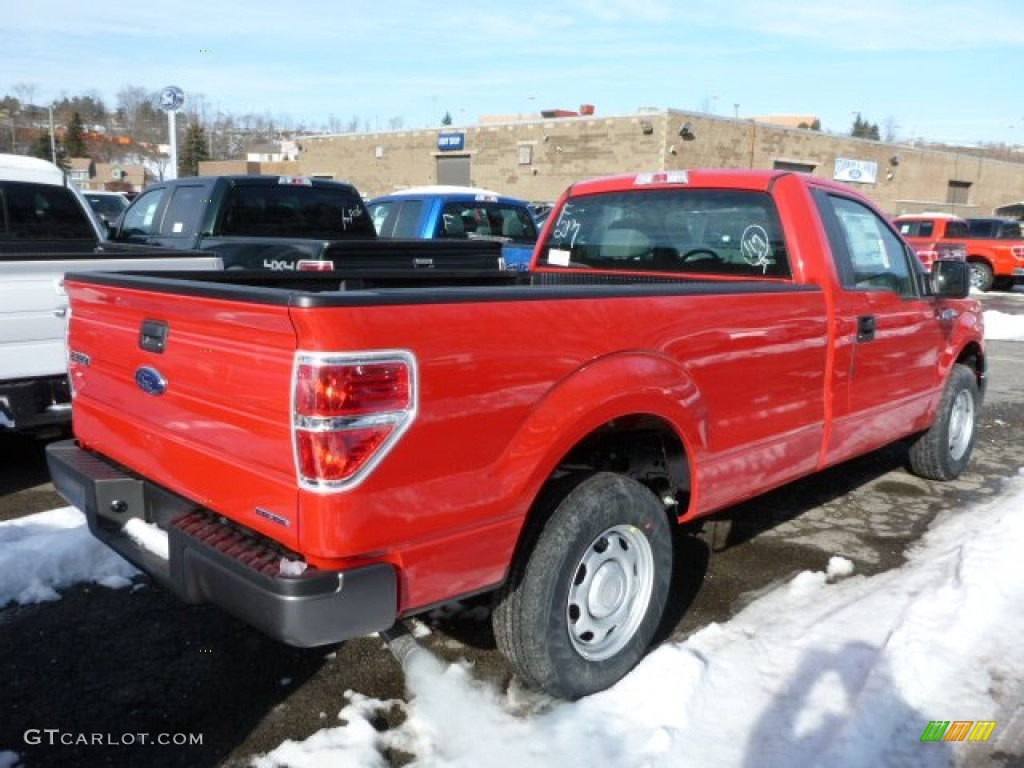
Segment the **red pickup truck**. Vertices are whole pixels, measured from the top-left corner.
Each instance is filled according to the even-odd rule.
[[[946,213],[902,214],[893,220],[901,233],[914,248],[926,266],[936,258],[965,258],[970,265],[971,285],[979,291],[986,292],[994,288],[1007,290],[1017,283],[1024,282],[1024,246],[1019,223],[1000,219],[966,219]]]
[[[568,699],[603,689],[625,675],[647,651],[666,604],[673,565],[672,528],[894,441],[907,440],[912,471],[937,480],[958,477],[969,460],[986,383],[982,320],[963,262],[939,261],[928,274],[883,214],[858,193],[830,181],[787,172],[693,170],[633,175],[576,183],[560,199],[534,253],[531,271],[460,284],[418,274],[368,285],[342,273],[73,274],[65,281],[72,308],[69,338],[75,440],[50,444],[47,458],[57,490],[86,513],[93,533],[187,601],[211,601],[281,641],[311,647],[390,628],[402,619],[456,598],[492,591],[496,641],[524,682]]]

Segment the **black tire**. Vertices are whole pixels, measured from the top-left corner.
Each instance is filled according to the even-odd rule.
[[[565,494],[539,530],[528,531],[505,585],[499,592],[492,618],[497,643],[516,674],[528,685],[556,697],[572,700],[607,688],[627,674],[643,657],[658,627],[667,600],[672,572],[672,536],[667,514],[656,496],[640,483],[621,475],[601,473],[588,476]]]
[[[985,261],[969,261],[970,281],[971,287],[983,292],[987,292],[992,289],[994,282],[994,274],[992,269]]]
[[[915,438],[910,447],[909,458],[911,470],[921,477],[938,480],[950,480],[959,476],[967,466],[975,441],[980,400],[977,381],[972,370],[966,366],[958,364],[953,366],[943,392],[934,423],[928,430]]]

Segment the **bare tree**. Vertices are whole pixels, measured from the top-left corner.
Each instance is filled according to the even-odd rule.
[[[153,95],[143,87],[126,85],[119,90],[116,95],[117,101],[117,112],[123,128],[129,133],[135,135],[138,129],[141,113],[145,105],[151,105]]]
[[[899,126],[893,116],[888,116],[883,123],[883,139],[887,142],[895,142],[898,137]]]
[[[20,102],[23,110],[30,106],[34,106],[35,99],[35,95],[38,89],[34,83],[23,82],[19,82],[13,85],[12,89]]]

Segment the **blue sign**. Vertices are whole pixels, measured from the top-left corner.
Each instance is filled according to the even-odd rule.
[[[181,88],[174,86],[167,86],[161,91],[159,99],[159,105],[160,109],[166,112],[170,112],[177,111],[184,104],[185,96]]]
[[[465,145],[465,137],[463,132],[454,132],[450,133],[439,133],[437,146],[439,151],[454,151],[463,150]]]

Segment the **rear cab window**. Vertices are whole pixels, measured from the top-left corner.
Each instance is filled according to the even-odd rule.
[[[450,201],[445,203],[442,209],[440,227],[437,236],[443,238],[498,239],[505,241],[531,243],[536,240],[537,232],[533,219],[525,207],[517,205],[485,200],[472,200],[468,201]]]
[[[354,190],[344,186],[326,186],[298,183],[279,182],[254,184],[238,183],[229,193],[222,216],[220,232],[226,236],[288,237],[315,239],[335,239],[349,237],[374,237],[374,226],[360,196]]]
[[[72,190],[64,187],[26,182],[6,182],[0,186],[1,202],[6,225],[5,237],[16,240],[95,240],[96,236],[89,219]]]
[[[791,272],[786,244],[775,203],[767,193],[747,190],[668,188],[605,193],[570,198],[560,210],[539,255],[539,266],[588,268],[754,277],[791,277]]]

